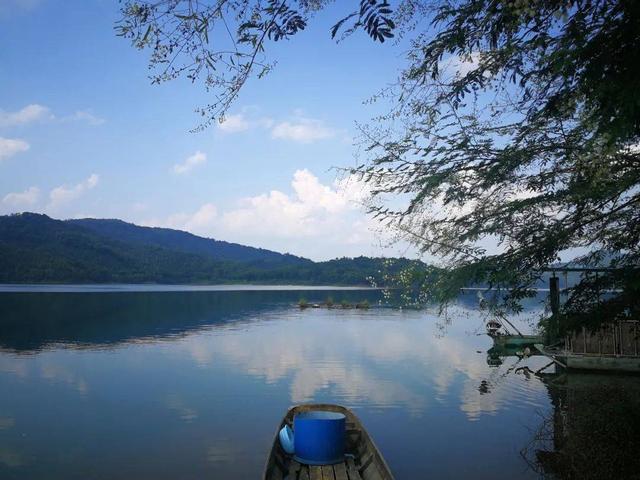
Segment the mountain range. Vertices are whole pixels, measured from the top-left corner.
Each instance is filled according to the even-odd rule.
[[[0,216],[0,283],[233,283],[308,284],[367,285],[369,277],[379,277],[381,270],[396,271],[413,262],[406,259],[394,259],[390,268],[388,259],[364,257],[337,259],[319,262],[289,254],[201,237],[179,230],[140,226],[115,219],[87,219],[57,220],[43,214],[25,213]]]

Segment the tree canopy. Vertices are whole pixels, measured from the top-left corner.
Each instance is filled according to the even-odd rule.
[[[332,2],[328,0],[157,0],[153,1],[125,0],[121,6],[122,18],[116,25],[117,35],[130,39],[135,48],[151,50],[149,63],[152,83],[159,83],[185,76],[193,82],[202,81],[205,88],[212,93],[213,102],[197,110],[204,118],[198,129],[205,128],[215,120],[222,118],[248,80],[253,77],[261,78],[268,74],[276,63],[267,56],[265,47],[268,42],[288,39],[305,28],[309,19],[316,12]],[[361,0],[358,10],[345,12],[346,16],[337,22],[330,32],[332,36],[347,36],[362,27],[372,39],[382,42],[393,36],[394,21],[389,17],[392,12],[387,0]]]
[[[574,258],[573,263],[585,266],[611,266],[614,270],[585,278],[572,290],[564,307],[569,318],[578,321],[588,312],[597,312],[592,318],[607,319],[638,314],[638,243],[640,235],[640,164],[639,160],[640,94],[639,85],[640,3],[632,1],[469,0],[439,3],[432,14],[432,33],[416,36],[408,57],[408,64],[393,92],[396,107],[389,117],[403,120],[401,128],[363,128],[369,151],[368,161],[355,170],[375,187],[371,211],[414,241],[423,251],[444,258],[451,269],[433,292],[444,301],[468,283],[486,283],[494,288],[494,307],[517,311],[520,299],[533,294],[531,288],[547,266],[559,263],[563,253]],[[384,200],[391,193],[410,198],[403,209],[391,210]]]
[[[406,65],[393,85],[382,86],[381,94],[393,105],[388,114],[360,127],[364,156],[360,165],[349,172],[367,181],[373,192],[367,207],[371,213],[426,254],[440,259],[449,272],[436,283],[422,282],[423,297],[446,303],[464,286],[482,284],[493,287],[489,304],[498,311],[519,310],[519,300],[533,294],[532,287],[547,268],[571,256],[575,265],[612,267],[598,275],[586,275],[571,291],[563,309],[569,323],[637,316],[640,310],[640,286],[638,280],[640,223],[640,3],[635,0],[398,0],[394,2],[365,0],[339,3],[357,8],[337,21],[330,33],[336,38],[363,29],[374,41],[383,41],[400,31],[406,51]],[[160,70],[153,81],[167,80],[185,73],[194,81],[203,75],[206,87],[215,91],[215,101],[201,110],[206,123],[224,113],[250,75],[262,76],[272,68],[265,55],[266,41],[288,38],[304,28],[314,13],[332,2],[321,0],[176,0],[151,2],[125,1],[119,32],[140,48],[151,48],[151,66]],[[415,284],[416,275],[405,275],[400,281]],[[217,42],[210,42],[213,31],[218,31]]]

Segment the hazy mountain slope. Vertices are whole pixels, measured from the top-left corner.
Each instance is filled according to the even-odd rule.
[[[179,282],[190,281],[221,281],[231,268],[223,262],[217,262],[201,256],[151,246],[133,245],[108,239],[80,226],[57,220],[41,215],[25,214],[0,217],[0,282]]]
[[[78,220],[67,220],[66,223],[84,227],[102,236],[125,243],[154,246],[187,253],[201,255],[220,261],[236,261],[250,263],[255,266],[271,267],[275,266],[312,264],[310,260],[287,254],[283,254],[265,249],[250,247],[233,243],[200,237],[187,232],[165,228],[145,227],[139,226],[119,220],[111,219],[80,219]]]
[[[175,230],[140,227],[116,220],[101,220],[61,221],[40,214],[24,213],[0,217],[0,283],[242,283],[368,285],[368,277],[376,277],[385,267],[384,259],[363,257],[337,259],[325,262],[315,262],[302,258],[230,243],[211,240]],[[396,262],[395,269],[408,264],[409,260],[401,259]]]

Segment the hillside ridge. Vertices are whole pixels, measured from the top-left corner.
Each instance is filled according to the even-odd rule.
[[[380,277],[382,271],[397,271],[414,262],[406,259],[395,259],[390,267],[388,259],[367,257],[339,258],[319,263],[302,257],[202,237],[178,230],[140,226],[115,219],[57,220],[43,214],[25,213],[0,216],[0,283],[175,283],[198,284],[233,283],[369,285],[370,278]]]

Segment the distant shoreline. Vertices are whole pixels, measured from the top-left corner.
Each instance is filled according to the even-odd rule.
[[[379,290],[379,288],[364,286],[301,285],[267,285],[233,284],[198,285],[180,284],[0,284],[0,293],[106,293],[129,292],[162,292],[215,291],[342,291],[365,290]]]

